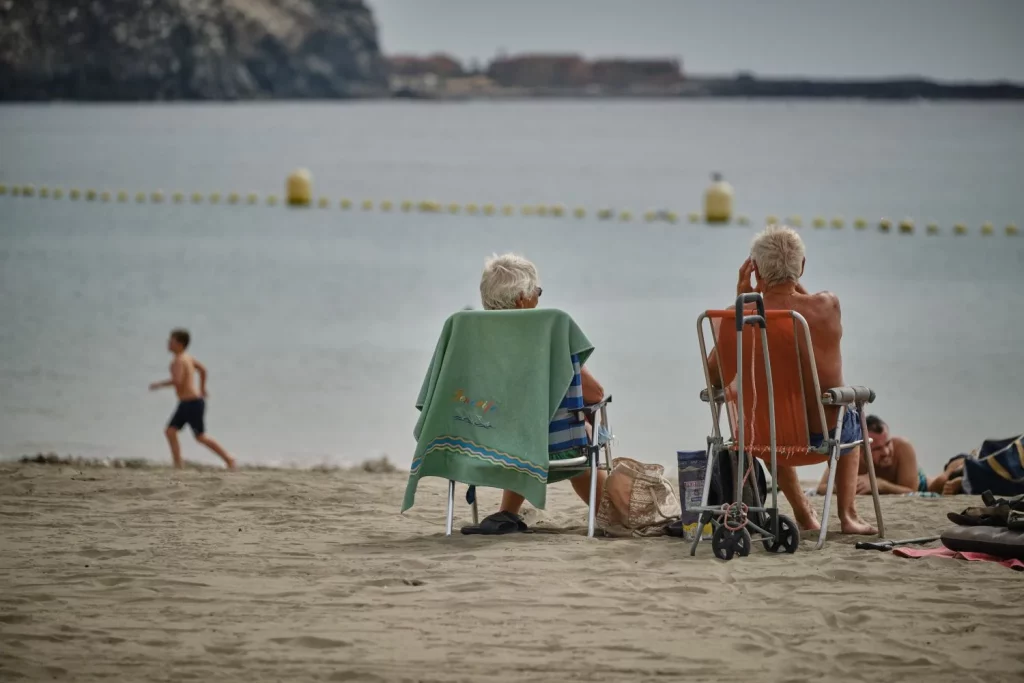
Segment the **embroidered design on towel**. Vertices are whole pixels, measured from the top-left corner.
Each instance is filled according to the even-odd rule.
[[[435,452],[445,451],[475,458],[509,469],[521,472],[535,478],[542,483],[547,484],[548,473],[546,468],[506,453],[488,448],[469,440],[454,436],[442,436],[430,441],[421,458],[415,458],[411,466],[411,474],[417,474],[426,457]]]

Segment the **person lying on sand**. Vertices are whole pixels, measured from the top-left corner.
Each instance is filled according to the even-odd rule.
[[[871,415],[866,418],[870,438],[872,439],[871,452],[875,467],[877,486],[880,494],[903,494],[915,492],[928,492],[941,493],[945,480],[942,475],[930,480],[918,465],[916,452],[912,444],[905,438],[891,436],[887,423],[878,416]],[[870,484],[865,463],[861,462],[858,474],[856,491],[858,495],[870,494]],[[817,488],[817,492],[820,496],[825,493],[828,475],[827,467]]]
[[[799,281],[805,266],[805,247],[798,233],[788,227],[772,225],[755,237],[750,254],[740,267],[737,294],[761,292],[767,310],[792,310],[801,314],[808,323],[820,384],[823,389],[845,386],[842,369],[841,341],[842,335],[841,313],[838,297],[832,292],[808,293]],[[862,458],[858,446],[844,450],[839,462],[835,486],[842,533],[868,535],[878,532],[859,517],[855,506],[858,466]],[[801,487],[795,467],[779,465],[778,470],[778,485],[791,505],[798,525],[804,530],[820,530],[820,523]],[[855,408],[845,411],[842,429],[843,443],[861,440],[860,418]],[[806,409],[812,445],[822,444],[824,429],[815,405],[809,404]],[[721,384],[716,354],[714,350],[708,360],[713,383]],[[831,422],[837,418],[838,407],[825,407],[825,418]],[[808,367],[803,376],[810,378]]]
[[[197,442],[201,443],[222,458],[229,469],[235,469],[235,461],[215,439],[205,433],[205,406],[207,369],[204,365],[185,352],[190,342],[190,334],[181,328],[171,331],[166,348],[175,356],[170,366],[170,379],[152,383],[149,387],[150,391],[173,386],[179,399],[179,404],[164,432],[170,447],[174,466],[179,469],[183,467],[177,434],[186,424],[190,426]],[[194,376],[198,372],[200,379],[199,392],[195,389]]]
[[[544,290],[539,286],[539,277],[535,265],[524,257],[510,253],[491,258],[487,261],[481,278],[480,289],[482,303],[484,310],[535,309]],[[590,405],[600,402],[604,397],[604,389],[584,365],[580,370],[584,403]],[[513,491],[505,490],[503,494],[499,512],[518,514],[525,500],[523,496]],[[589,503],[590,497],[590,472],[585,472],[570,479],[574,490],[583,501]],[[601,500],[606,474],[605,470],[599,470],[596,499]],[[592,433],[589,422],[587,428],[588,434]]]

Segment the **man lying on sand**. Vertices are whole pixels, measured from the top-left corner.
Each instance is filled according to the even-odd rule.
[[[805,268],[805,247],[799,235],[791,229],[783,226],[770,226],[755,237],[750,255],[740,268],[737,295],[756,291],[762,294],[766,310],[795,310],[807,320],[820,383],[823,389],[844,386],[840,344],[842,336],[841,312],[837,295],[828,291],[810,295],[799,282]],[[858,466],[861,461],[860,446],[844,450],[838,465],[835,487],[842,533],[868,535],[878,532],[860,518],[855,507]],[[820,523],[801,487],[795,467],[779,465],[778,470],[778,485],[793,508],[797,523],[803,530],[818,530]],[[852,408],[845,412],[842,428],[843,443],[859,440],[862,436],[858,411]],[[822,444],[824,430],[815,406],[807,405],[812,445]],[[720,383],[716,352],[712,352],[708,363],[714,383]],[[826,421],[834,421],[837,417],[838,407],[825,407]],[[751,286],[751,274],[757,283]]]
[[[523,257],[509,253],[489,259],[485,265],[480,284],[481,299],[484,310],[533,309],[537,307],[543,291],[539,284],[538,272],[534,264]],[[604,389],[584,365],[580,370],[584,404],[600,403],[604,396]],[[523,496],[513,491],[505,490],[502,497],[500,511],[518,514],[525,500]],[[569,480],[578,496],[589,504],[590,494],[590,472],[585,472]],[[599,470],[596,499],[601,500],[606,474],[605,470]]]
[[[875,467],[877,487],[880,494],[903,494],[915,492],[928,492],[941,493],[945,478],[941,475],[930,481],[918,464],[915,449],[909,441],[901,437],[891,436],[887,423],[877,416],[871,415],[866,418],[870,438],[872,439],[871,452]],[[865,463],[861,462],[858,474],[856,490],[858,495],[870,494],[870,484]],[[827,467],[818,486],[817,492],[820,496],[825,493],[828,475]]]
[[[172,330],[167,345],[168,350],[175,356],[170,366],[171,379],[152,383],[149,388],[152,391],[165,387],[174,387],[180,402],[165,430],[165,434],[170,446],[174,466],[179,469],[183,467],[177,434],[186,424],[190,426],[197,441],[205,446],[222,458],[229,469],[235,469],[235,461],[217,441],[205,433],[205,406],[207,370],[205,366],[185,352],[190,342],[190,335],[185,329]],[[198,372],[200,379],[199,392],[195,390],[194,375]]]

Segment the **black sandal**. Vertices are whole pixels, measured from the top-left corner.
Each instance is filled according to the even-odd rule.
[[[509,512],[500,511],[483,519],[478,526],[461,527],[461,533],[465,535],[503,535],[513,533],[521,533],[529,531],[528,527],[519,515]]]

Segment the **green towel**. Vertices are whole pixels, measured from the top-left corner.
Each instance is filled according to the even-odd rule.
[[[454,314],[445,323],[416,404],[421,413],[414,431],[417,446],[402,508],[403,512],[413,505],[417,483],[422,476],[436,476],[469,484],[517,491],[538,508],[545,507],[548,478],[548,425],[565,396],[574,374],[571,356],[577,354],[582,365],[594,348],[569,315],[556,309],[502,311],[467,311]]]

